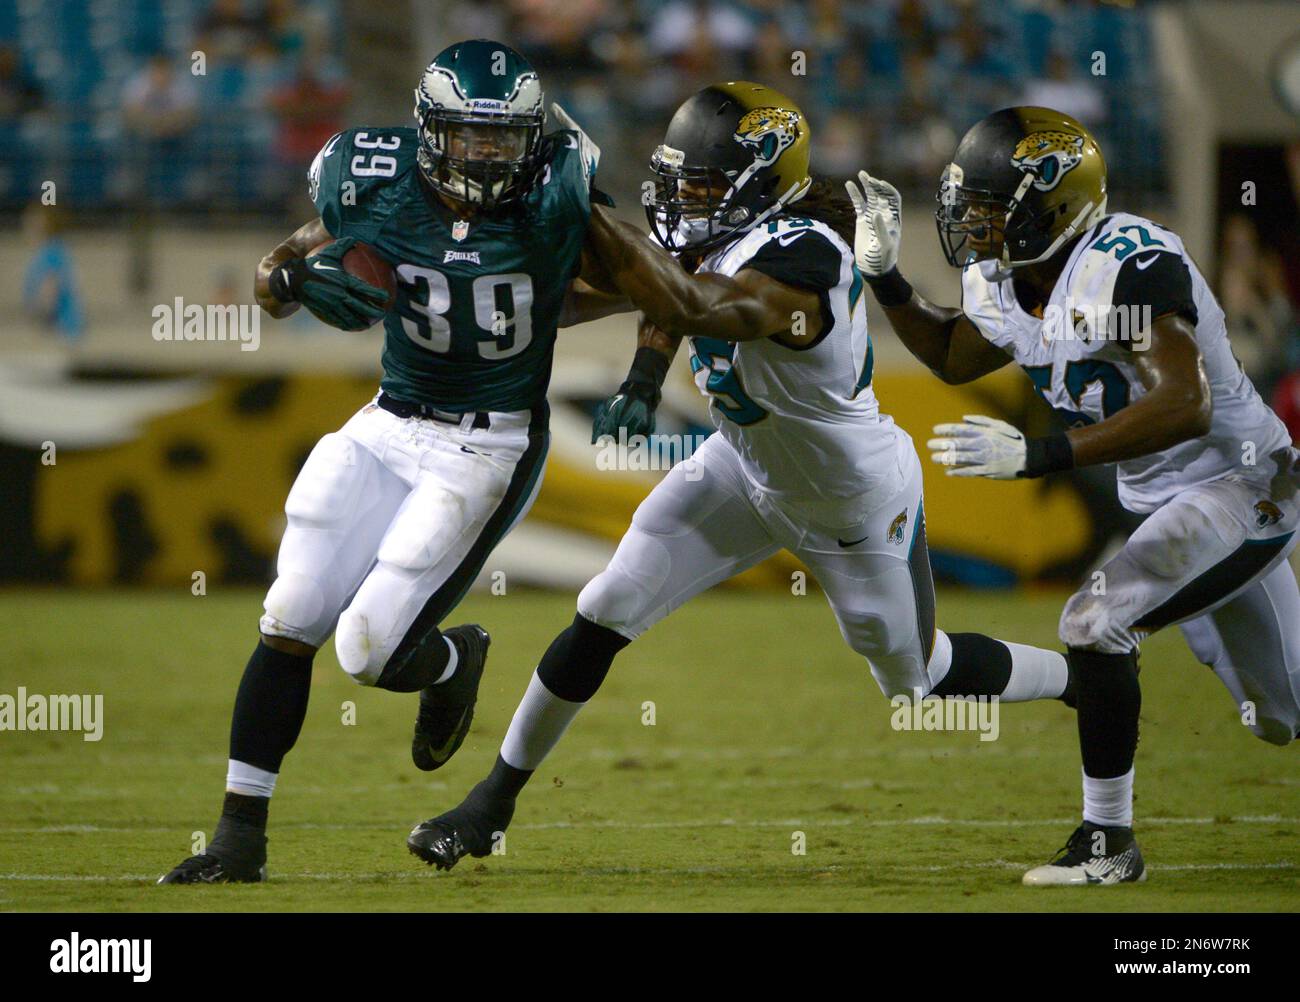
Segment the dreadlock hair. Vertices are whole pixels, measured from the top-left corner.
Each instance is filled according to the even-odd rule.
[[[812,218],[832,228],[851,248],[854,242],[856,226],[855,211],[842,184],[825,177],[815,176],[807,192],[803,197],[785,207],[783,215]]]

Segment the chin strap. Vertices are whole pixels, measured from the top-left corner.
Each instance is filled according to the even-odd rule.
[[[1005,270],[1039,263],[1051,257],[1068,241],[1080,232],[1092,225],[1105,214],[1106,200],[1104,196],[1099,205],[1088,201],[1062,233],[1039,255],[1033,259],[1010,261],[1005,238],[1005,225],[1002,252],[999,262]]]

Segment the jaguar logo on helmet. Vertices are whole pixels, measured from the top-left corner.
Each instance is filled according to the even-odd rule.
[[[766,166],[775,163],[782,153],[798,140],[800,133],[800,115],[793,110],[773,107],[751,109],[740,120],[733,139],[752,151],[757,165]]]
[[[1034,175],[1033,187],[1041,191],[1050,191],[1058,185],[1065,174],[1079,165],[1083,158],[1084,136],[1062,131],[1041,131],[1028,134],[1018,143],[1011,158],[1011,163],[1020,170],[1027,171]]]

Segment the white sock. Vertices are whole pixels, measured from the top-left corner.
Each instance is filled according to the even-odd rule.
[[[251,796],[256,796],[268,798],[272,796],[278,775],[237,760],[229,759],[226,783],[226,791]]]
[[[1083,820],[1102,826],[1132,827],[1133,819],[1133,788],[1135,769],[1131,768],[1125,775],[1112,778],[1094,778],[1083,774],[1083,793],[1084,797]]]
[[[538,767],[545,757],[558,742],[566,729],[585,703],[567,701],[551,693],[542,682],[535,671],[509,727],[501,748],[501,756],[507,764],[517,769],[532,771]]]
[[[1064,693],[1068,680],[1068,667],[1066,659],[1061,653],[1012,642],[1000,641],[1010,650],[1012,658],[1011,674],[1000,700],[1004,702],[1016,702],[1059,697]]]
[[[953,654],[952,643],[946,632],[940,629],[936,629],[933,649],[926,669],[930,684],[930,691],[940,684],[950,671],[952,663]]]
[[[443,638],[447,645],[450,651],[450,656],[447,664],[443,672],[440,676],[433,684],[435,685],[443,683],[453,676],[458,665],[459,655],[456,647],[450,638],[444,636]]]

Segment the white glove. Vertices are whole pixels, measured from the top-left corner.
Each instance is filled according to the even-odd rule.
[[[946,471],[949,476],[972,477],[976,476],[1002,480],[1016,479],[1026,468],[1026,441],[1022,432],[1006,422],[981,415],[965,415],[962,423],[937,424],[933,430],[938,437],[928,441],[927,448],[932,450],[931,461],[950,468]]]
[[[551,106],[551,113],[563,129],[571,130],[577,133],[579,153],[587,172],[588,179],[595,176],[601,154],[600,148],[568,114],[558,103],[553,102]]]
[[[865,170],[858,173],[861,190],[851,181],[846,181],[845,186],[854,207],[857,218],[854,249],[857,266],[866,278],[882,277],[897,265],[901,235],[901,198],[896,188],[884,181],[871,177]]]

